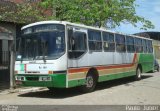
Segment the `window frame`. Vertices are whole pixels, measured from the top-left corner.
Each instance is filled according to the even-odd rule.
[[[135,51],[134,38],[135,37],[130,36],[126,36],[126,51],[130,53],[134,53]],[[132,46],[133,50],[129,50],[129,47],[127,46]],[[132,38],[132,42],[131,44],[131,40]]]
[[[69,34],[68,37],[68,55],[69,59],[77,59],[84,55],[88,50],[87,43],[87,33],[80,31],[73,31],[72,36],[73,37],[69,37]],[[83,42],[85,46],[84,45],[85,49],[83,50],[73,50],[73,46],[70,46],[73,41],[73,38],[74,39],[75,39],[75,33],[79,33],[83,34],[83,38],[84,38]],[[74,40],[74,41],[75,42],[77,41]],[[80,53],[79,55],[77,54]]]
[[[152,40],[147,40],[147,52],[149,53],[153,53],[153,45]]]
[[[119,34],[115,34],[115,38],[116,46],[116,51],[118,52],[122,52],[123,53],[124,52],[125,54],[126,50],[126,42],[125,44],[126,39],[125,35]],[[123,37],[124,41],[123,39],[123,42],[121,41],[122,39],[119,38],[122,37]],[[118,47],[119,47],[119,48],[118,49]],[[124,48],[121,48],[122,47]]]
[[[143,48],[143,53],[148,53],[147,40],[145,39],[142,40]]]
[[[115,34],[114,33],[106,32],[104,31],[102,32],[102,38],[103,38],[103,50],[104,50],[104,52],[115,52],[116,47],[115,47]],[[105,49],[105,43],[107,43],[108,44],[108,49]],[[110,46],[113,44],[114,47],[113,47],[113,49],[110,49]],[[105,40],[107,38],[108,40]],[[108,36],[106,37],[106,35]],[[112,35],[111,37],[110,35]],[[110,38],[112,38],[111,40]],[[106,38],[105,37],[106,37]],[[105,38],[105,39],[104,38]]]
[[[103,50],[102,45],[102,36],[101,31],[90,29],[88,29],[88,47],[89,51],[94,52],[102,52],[102,48]],[[99,37],[97,36],[97,41],[96,38],[95,40],[96,36],[92,36],[95,35],[96,32],[98,36],[98,32],[99,33]],[[91,49],[91,46],[92,48],[94,45],[94,49]],[[92,35],[90,35],[90,34],[94,34]],[[99,45],[100,46],[97,45],[98,43]],[[99,49],[95,49],[98,48],[99,47]],[[92,46],[91,45],[92,42]],[[93,32],[94,32],[95,33],[93,33]],[[91,39],[91,37],[92,37],[92,38]],[[98,39],[99,39],[99,40],[98,41]]]
[[[143,44],[142,41],[143,39],[142,38],[138,38],[137,37],[134,39],[134,43],[135,43],[135,51],[136,53],[143,53]],[[140,41],[137,40],[140,40]],[[140,41],[141,41],[141,42]]]

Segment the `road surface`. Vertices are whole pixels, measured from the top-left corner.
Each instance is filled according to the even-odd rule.
[[[157,73],[151,73],[143,74],[142,80],[138,81],[134,81],[132,78],[128,78],[111,81],[100,83],[97,86],[95,91],[91,93],[84,94],[79,92],[78,88],[73,88],[65,90],[62,92],[58,94],[54,94],[53,92],[49,92],[47,88],[42,88],[41,90],[37,90],[31,91],[27,90],[14,93],[4,94],[0,94],[0,104],[3,105],[7,104],[14,105],[147,105],[160,105],[160,72],[155,72]]]

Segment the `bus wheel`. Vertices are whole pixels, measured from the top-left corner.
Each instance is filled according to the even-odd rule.
[[[138,67],[136,70],[136,74],[135,78],[136,80],[140,80],[141,78],[141,69]]]
[[[81,86],[80,88],[82,92],[87,93],[91,92],[95,89],[97,81],[97,79],[95,75],[89,73],[88,75],[87,73],[85,85]]]
[[[51,87],[46,87],[50,90],[48,91],[52,91],[51,92],[55,90],[55,88]]]

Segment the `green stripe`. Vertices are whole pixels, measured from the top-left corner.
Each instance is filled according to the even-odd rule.
[[[128,72],[116,74],[109,74],[101,76],[99,76],[98,82],[107,81],[121,78],[132,76],[136,74],[136,71],[131,71],[133,72]],[[85,84],[85,77],[84,79],[74,80],[69,81],[68,83],[68,87],[73,87],[83,85]]]
[[[23,82],[22,86],[30,86],[45,87],[53,87],[62,88],[66,88],[66,74],[57,74],[43,75],[30,75],[24,74],[26,75],[22,74],[19,74],[15,76],[25,76],[27,78],[28,77],[35,78],[33,77],[37,78],[38,77],[39,78],[41,76],[51,76],[52,80],[53,81],[45,81],[31,80],[27,80]]]
[[[72,87],[84,85],[85,83],[85,79],[77,79],[79,80],[74,80],[68,81],[68,87]]]
[[[127,77],[132,76],[136,74],[136,71],[131,71],[133,72],[127,72],[115,74],[109,74],[102,76],[100,76],[98,81],[100,82],[105,81],[117,79]]]

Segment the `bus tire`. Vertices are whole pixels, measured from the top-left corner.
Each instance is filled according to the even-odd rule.
[[[89,73],[88,73],[86,77],[86,80],[85,85],[81,86],[80,89],[83,93],[88,93],[94,91],[95,88],[97,83],[97,79],[96,75]]]
[[[50,90],[48,91],[54,91],[56,89],[52,87],[46,87]]]
[[[157,72],[160,72],[160,68],[158,66]]]
[[[141,78],[141,70],[138,66],[136,70],[135,80],[140,80]]]

